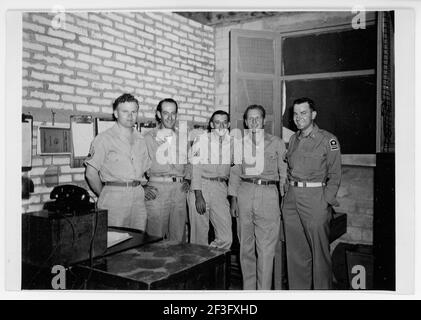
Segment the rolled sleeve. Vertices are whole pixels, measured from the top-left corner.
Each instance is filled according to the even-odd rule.
[[[96,169],[98,171],[100,171],[105,159],[106,154],[106,150],[105,145],[102,140],[100,136],[97,136],[92,142],[90,148],[89,154],[87,159],[84,161],[85,165],[89,165]]]

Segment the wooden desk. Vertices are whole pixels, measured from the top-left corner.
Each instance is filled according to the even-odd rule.
[[[144,290],[154,289],[159,290],[204,290],[215,289],[226,290],[229,286],[230,251],[198,245],[182,243],[171,241],[160,241],[107,256],[101,259],[96,259],[92,268],[85,265],[79,265],[73,268],[71,272],[84,279],[89,278],[86,289]]]

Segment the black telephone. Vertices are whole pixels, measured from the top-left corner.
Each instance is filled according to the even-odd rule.
[[[47,203],[44,208],[51,212],[59,214],[72,215],[76,215],[81,214],[94,209],[95,205],[94,203],[90,202],[90,196],[87,190],[81,187],[74,185],[67,184],[57,186],[51,191],[50,195],[50,199],[55,200]]]

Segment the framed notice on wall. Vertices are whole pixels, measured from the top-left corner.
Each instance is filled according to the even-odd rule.
[[[71,145],[71,157],[70,166],[73,168],[79,167],[83,167],[83,162],[87,157],[89,153],[90,145],[94,137],[95,131],[95,126],[92,115],[79,115],[77,116],[72,116],[70,117]]]
[[[33,117],[30,115],[22,114],[22,171],[27,171],[31,170],[32,166],[32,137],[33,121]]]

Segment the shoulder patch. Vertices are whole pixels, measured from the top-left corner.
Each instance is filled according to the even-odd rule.
[[[336,139],[330,139],[329,142],[330,147],[331,151],[338,150],[339,148],[338,143]]]

